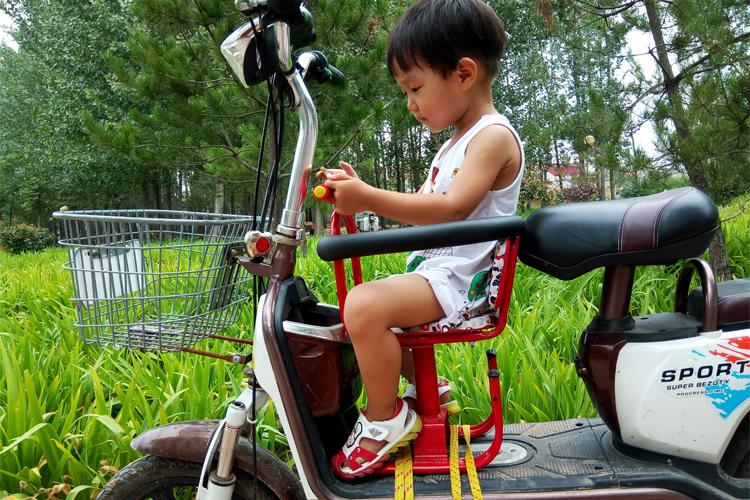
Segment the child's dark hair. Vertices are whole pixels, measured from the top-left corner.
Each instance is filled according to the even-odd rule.
[[[397,68],[405,72],[415,66],[420,67],[419,61],[424,61],[431,69],[445,77],[455,70],[461,58],[467,57],[482,65],[493,78],[499,72],[499,61],[504,49],[506,38],[503,24],[494,11],[485,3],[479,0],[419,0],[414,4],[401,16],[392,30],[387,43],[387,69],[393,77]]]

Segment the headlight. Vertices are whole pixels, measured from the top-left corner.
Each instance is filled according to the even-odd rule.
[[[233,32],[221,45],[221,51],[245,88],[265,80],[270,74],[270,65],[265,63],[258,46],[253,27],[253,22],[260,35],[260,23],[256,17]]]

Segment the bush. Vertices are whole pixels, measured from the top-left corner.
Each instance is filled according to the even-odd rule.
[[[596,184],[587,183],[585,184],[579,184],[563,189],[563,193],[566,203],[588,202],[589,201],[599,200],[599,188]]]
[[[0,221],[0,249],[10,253],[19,254],[26,252],[37,252],[42,250],[55,244],[55,236],[46,229],[26,224],[6,226]]]

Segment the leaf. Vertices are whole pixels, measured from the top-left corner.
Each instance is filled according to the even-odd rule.
[[[39,423],[22,435],[12,440],[9,445],[0,450],[0,456],[14,449],[21,443],[27,439],[38,440],[34,434],[43,429],[50,426],[50,424],[44,423]]]
[[[118,436],[127,435],[126,431],[111,417],[109,415],[89,414],[83,415],[97,420]]]
[[[70,490],[70,491],[66,497],[66,500],[74,500],[78,494],[79,493],[88,489],[93,489],[93,486],[87,485],[79,485]]]

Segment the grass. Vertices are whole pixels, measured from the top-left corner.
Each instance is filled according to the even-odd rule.
[[[60,267],[67,258],[66,249],[51,249],[42,253],[17,256],[0,253],[0,348],[0,499],[11,493],[16,498],[92,498],[115,471],[139,456],[130,447],[131,440],[145,429],[175,421],[221,418],[227,405],[242,389],[242,368],[223,361],[179,353],[166,354],[134,352],[83,344],[76,325],[70,273]],[[595,271],[570,282],[561,282],[519,263],[507,330],[495,339],[472,346],[459,344],[438,347],[438,373],[453,384],[455,397],[464,410],[455,418],[464,423],[476,423],[490,411],[484,351],[490,347],[497,350],[506,422],[543,421],[596,415],[572,363],[580,332],[597,312],[602,271]],[[634,315],[672,310],[675,276],[673,268],[659,266],[637,270],[632,302]],[[732,272],[737,278],[750,276],[750,213],[746,210],[742,215],[723,224]],[[323,302],[337,303],[332,265],[316,259],[312,240],[308,257],[299,259],[298,270]],[[271,403],[260,416],[259,442],[291,464],[291,458]],[[372,280],[403,271],[404,255],[387,255],[363,258],[365,279]],[[225,333],[250,339],[253,313],[245,308],[238,323]],[[202,342],[198,348],[230,353],[231,344]],[[736,214],[740,201],[721,209],[723,218]]]

